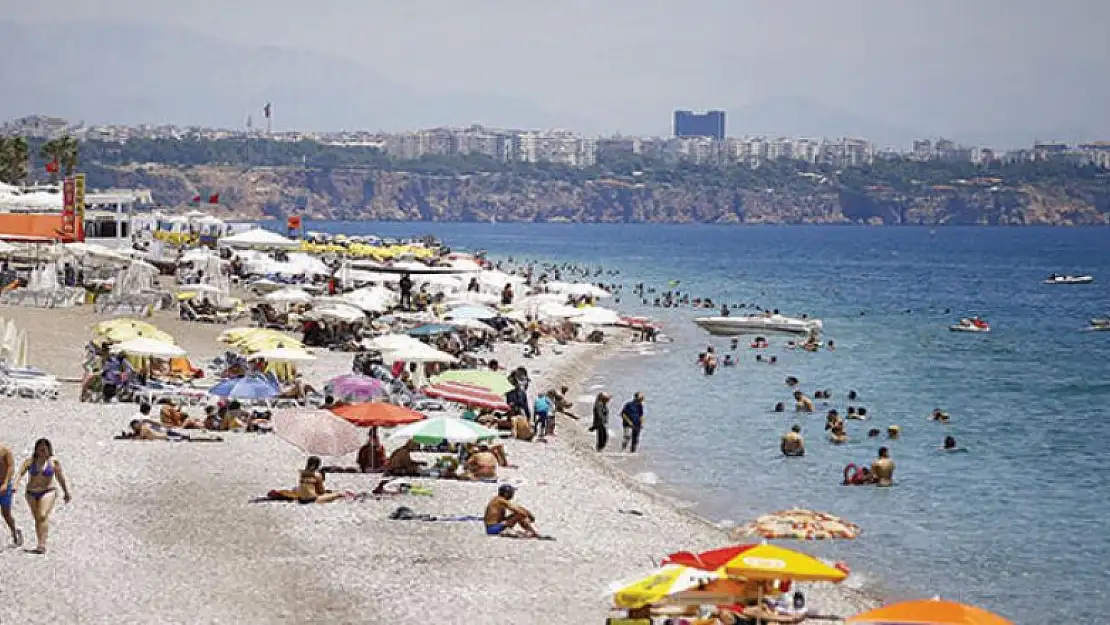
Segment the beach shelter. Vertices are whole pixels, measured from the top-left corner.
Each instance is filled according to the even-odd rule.
[[[769,544],[744,544],[699,553],[681,552],[669,555],[663,564],[677,564],[721,572],[729,577],[739,577],[749,580],[783,580],[820,582],[840,582],[848,576],[847,572],[806,554]]]
[[[280,391],[273,382],[261,375],[245,376],[247,377],[225,379],[220,381],[209,390],[210,394],[221,397],[237,399],[247,399],[251,400],[264,399],[269,399],[278,395]]]
[[[393,427],[417,422],[426,419],[424,414],[408,408],[392,404],[380,402],[345,404],[330,409],[333,413],[360,427]]]
[[[181,357],[186,354],[185,350],[172,344],[149,338],[137,337],[114,345],[109,349],[113,353],[120,353],[133,356],[138,356],[167,359]]]
[[[362,446],[364,439],[362,432],[354,425],[326,410],[293,410],[277,411],[273,417],[274,432],[277,436],[308,454],[333,457],[346,455],[356,451]]]
[[[495,439],[500,436],[498,432],[484,427],[472,422],[457,418],[447,417],[438,417],[421,421],[404,426],[394,431],[390,437],[390,441],[406,441],[410,440],[423,445],[437,445],[443,443],[473,443],[478,441]]]
[[[497,394],[485,387],[445,381],[430,385],[421,389],[425,395],[474,408],[479,408],[502,412],[509,412],[509,407],[502,395]]]
[[[504,373],[485,370],[468,369],[470,370],[450,370],[433,377],[431,381],[433,385],[445,382],[455,382],[481,388],[488,389],[488,392],[499,395],[503,395],[514,388]]]
[[[848,618],[846,622],[850,624],[865,625],[1015,625],[1011,621],[980,608],[935,598],[927,600],[914,600],[897,603],[874,609]]]
[[[349,374],[335,377],[328,381],[324,387],[324,392],[339,401],[348,402],[365,402],[380,398],[389,397],[389,390],[384,382],[370,376]]]
[[[660,602],[672,594],[701,587],[710,582],[722,578],[719,573],[686,566],[670,564],[665,565],[641,578],[615,584],[611,589],[615,606],[626,609],[634,609],[652,605]]]

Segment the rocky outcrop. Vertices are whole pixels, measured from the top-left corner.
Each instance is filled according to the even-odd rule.
[[[220,194],[219,213],[242,218],[294,214],[323,219],[384,220],[619,223],[624,222],[826,224],[861,223],[923,225],[1105,225],[1110,223],[1110,198],[1079,195],[1059,189],[1029,186],[1017,188],[932,188],[913,194],[843,188],[834,182],[776,189],[737,188],[721,183],[675,184],[647,183],[615,178],[589,179],[505,172],[447,176],[365,169],[304,169],[292,167],[259,167],[135,165],[123,167],[89,167],[91,186],[150,187],[158,203],[168,206],[184,206],[196,195]]]

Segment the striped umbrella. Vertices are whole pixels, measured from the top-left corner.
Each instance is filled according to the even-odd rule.
[[[496,394],[486,387],[456,382],[440,382],[423,388],[422,391],[425,395],[468,406],[503,412],[507,412],[510,408],[502,396]]]
[[[422,445],[437,445],[445,442],[450,443],[470,443],[498,438],[499,433],[472,422],[457,418],[447,417],[439,417],[421,421],[399,428],[392,433],[390,440],[404,441],[411,440]]]
[[[275,412],[273,419],[274,432],[279,437],[309,454],[324,456],[342,456],[357,451],[364,443],[364,436],[358,427],[326,410],[291,410]]]

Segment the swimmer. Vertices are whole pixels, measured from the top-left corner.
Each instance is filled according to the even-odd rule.
[[[854,420],[859,418],[856,411],[856,407],[850,404],[847,408],[847,412],[845,418],[850,420]]]
[[[829,439],[833,444],[842,444],[848,442],[848,436],[845,430],[842,422],[838,422],[831,428]]]
[[[947,452],[967,452],[967,449],[958,447],[956,439],[951,435],[945,437],[941,450]]]
[[[858,399],[858,394],[856,390],[850,390],[847,397],[849,401],[854,401]]]
[[[804,456],[805,452],[804,441],[800,433],[801,429],[800,425],[795,424],[788,433],[783,436],[780,445],[780,450],[783,455],[789,457],[797,457]]]
[[[792,387],[799,385],[799,379],[793,376],[788,376],[785,380],[785,385]]]
[[[935,408],[931,415],[929,419],[942,423],[948,423],[950,418],[948,414],[944,411],[939,408]]]
[[[871,470],[875,484],[882,487],[888,487],[893,485],[893,477],[895,469],[895,463],[890,457],[888,447],[879,447],[877,459],[872,463]]]
[[[888,440],[898,440],[900,435],[900,427],[897,425],[890,425],[887,430]]]
[[[857,415],[858,419],[863,420],[867,420],[867,409],[864,407],[857,407]]]
[[[736,362],[733,358],[731,354],[726,354],[722,363],[722,366],[728,367],[735,366]]]
[[[780,413],[785,411],[785,406],[783,402],[779,402],[774,405],[773,411],[777,413]]]
[[[757,354],[755,357],[755,361],[758,362],[763,362],[762,356],[761,354]]]
[[[796,390],[793,394],[795,401],[795,412],[813,412],[815,408],[813,401],[805,396],[800,390]]]
[[[871,438],[876,438],[880,436],[882,431],[878,428],[871,428],[868,432],[868,437]]]
[[[772,355],[769,360],[767,364],[773,365],[777,364],[777,356]]]

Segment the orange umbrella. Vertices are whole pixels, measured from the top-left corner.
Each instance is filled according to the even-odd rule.
[[[333,413],[360,427],[390,427],[408,424],[423,420],[425,416],[418,412],[405,407],[387,403],[372,402],[341,405],[330,409]]]
[[[859,614],[849,618],[846,622],[851,624],[888,625],[1014,625],[1013,622],[980,608],[939,599],[913,600],[889,605]]]

